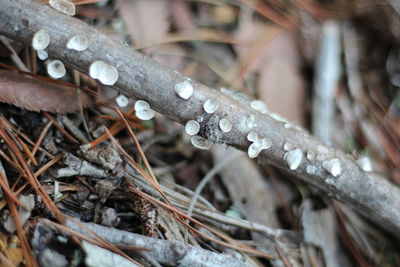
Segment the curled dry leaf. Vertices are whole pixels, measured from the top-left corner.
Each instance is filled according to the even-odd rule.
[[[79,106],[77,92],[75,88],[32,78],[24,75],[9,71],[0,70],[0,101],[33,111],[45,111],[62,114],[75,112],[79,110]],[[83,107],[87,107],[93,104],[93,100],[86,93],[82,92],[81,94],[82,104]]]

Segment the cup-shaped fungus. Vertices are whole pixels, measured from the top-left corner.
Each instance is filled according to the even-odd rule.
[[[53,8],[59,12],[63,13],[70,16],[74,16],[75,14],[75,4],[66,0],[49,0],[49,5]]]
[[[200,125],[197,121],[193,120],[189,120],[186,124],[185,126],[185,130],[187,134],[192,135],[192,136],[197,134],[198,133],[200,129]]]
[[[303,156],[303,152],[298,148],[291,150],[286,153],[285,152],[284,159],[285,163],[287,164],[290,170],[296,170],[300,165],[302,161]]]
[[[199,149],[206,150],[210,149],[211,147],[211,143],[207,140],[201,137],[201,136],[196,135],[191,137],[191,144],[195,147]]]
[[[329,173],[333,176],[336,177],[340,175],[342,171],[341,169],[341,165],[339,160],[335,158],[336,159],[327,160],[322,162],[322,167]]]
[[[219,107],[219,104],[217,100],[215,99],[208,99],[204,102],[203,106],[204,110],[208,113],[211,114],[215,112]]]
[[[229,119],[225,118],[221,118],[223,119],[220,119],[219,123],[219,127],[222,131],[227,133],[228,132],[232,129],[232,124]]]
[[[177,95],[181,98],[186,100],[190,98],[193,94],[194,89],[190,82],[187,80],[184,81],[175,85],[175,91]]]
[[[137,100],[134,105],[136,118],[137,117],[142,120],[148,120],[152,119],[155,115],[155,114],[154,110],[151,109],[149,103],[143,100]]]
[[[92,78],[97,79],[103,84],[106,85],[114,85],[118,79],[119,75],[118,76],[118,71],[112,66],[104,62],[100,61],[95,61],[90,65],[89,70],[89,74]]]
[[[258,111],[264,114],[268,112],[267,107],[267,106],[263,101],[259,100],[255,100],[250,103],[251,108],[253,108],[253,109]]]
[[[127,97],[123,95],[119,95],[116,99],[116,102],[120,108],[121,106],[122,108],[127,106],[129,102],[128,98]]]
[[[54,78],[55,79],[59,79],[65,76],[66,72],[66,70],[64,64],[59,60],[51,60],[47,62],[47,71],[50,77]]]
[[[86,35],[75,35],[77,36],[73,36],[67,43],[67,48],[70,49],[78,51],[82,51],[86,50],[89,46],[90,42],[89,37]]]
[[[42,30],[37,31],[34,35],[32,41],[32,47],[36,50],[38,51],[46,49],[50,43],[50,37],[49,33],[45,30],[42,29]]]

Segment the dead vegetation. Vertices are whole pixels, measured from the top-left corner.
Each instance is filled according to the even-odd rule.
[[[135,49],[175,71],[193,79],[194,92],[185,95],[196,99],[181,107],[168,102],[169,87],[159,86],[166,91],[158,97],[148,93],[156,82],[173,72],[154,72],[155,78],[139,72],[131,77],[120,71],[115,91],[113,76],[89,75],[86,66],[77,66],[77,59],[94,51],[60,52],[58,48],[35,50],[30,46],[31,38],[20,34],[25,44],[0,35],[0,147],[1,224],[0,241],[0,261],[2,266],[177,266],[353,266],[396,266],[400,264],[396,201],[400,178],[399,79],[400,7],[392,0],[364,1],[271,0],[205,1],[151,0],[75,1],[75,17],[99,30],[129,49]],[[233,116],[243,114],[239,104],[229,111],[225,99],[227,95],[282,123],[282,127],[273,128],[272,142],[257,135],[237,142],[238,135],[234,125],[221,125],[220,110],[234,123]],[[198,105],[200,86],[195,80],[214,88],[230,88],[220,95],[220,106],[200,107],[207,112],[191,118],[195,123],[189,130],[164,116],[183,122]],[[52,59],[65,58],[66,75],[59,79],[49,78],[48,67],[43,51]],[[212,145],[204,138],[192,139],[199,132],[210,141],[231,144],[245,151],[252,143],[261,166],[244,153],[222,145]],[[366,179],[364,184],[354,184],[361,192],[341,187],[338,181],[343,172],[347,180]],[[286,138],[292,129],[295,139],[283,141],[278,153],[274,143],[280,135]],[[132,80],[136,96],[119,85],[121,79]],[[151,105],[134,106],[140,90]],[[321,145],[296,125],[309,130],[332,148]],[[33,27],[30,18],[18,22],[21,28]],[[225,139],[211,125],[235,136]],[[3,26],[13,22],[0,22],[0,33],[8,34]],[[313,149],[303,149],[302,144],[310,142]],[[208,151],[196,149],[192,145],[212,148]],[[93,45],[97,48],[110,44],[106,41]],[[266,103],[267,111],[261,102],[254,103],[252,99],[259,99]],[[340,159],[333,162],[331,154]]]

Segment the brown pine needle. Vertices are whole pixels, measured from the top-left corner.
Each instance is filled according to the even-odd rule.
[[[4,173],[0,172],[0,185],[4,193],[6,194],[9,199],[9,201],[12,201],[18,205],[18,206],[26,208],[25,207],[19,200],[16,196],[14,192],[10,189],[7,179],[3,174]]]
[[[6,194],[8,205],[15,224],[18,237],[20,239],[21,243],[22,250],[24,257],[26,265],[26,266],[33,267],[38,266],[34,258],[30,247],[25,235],[19,214],[14,202],[11,198],[10,199],[8,194]],[[2,173],[0,177],[6,181],[6,177],[4,177]]]
[[[4,140],[7,145],[13,153],[22,167],[27,177],[26,177],[28,181],[31,185],[37,194],[37,195],[41,197],[45,204],[47,208],[51,211],[58,221],[64,224],[64,220],[61,213],[56,205],[52,202],[51,198],[47,195],[34,175],[22,155],[19,151],[17,146],[14,141],[10,137],[3,128],[0,127],[0,135]]]
[[[158,184],[158,182],[147,159],[139,142],[131,127],[129,125],[127,121],[124,116],[118,108],[116,107],[115,109],[127,128],[130,135],[133,140],[138,151],[140,156],[142,159],[145,165],[147,170],[150,174],[153,180]]]
[[[150,184],[154,186],[154,188],[158,191],[168,204],[172,207],[172,205],[165,194],[162,190],[157,181],[147,175],[147,174],[131,157],[118,143],[107,128],[106,127],[106,132],[113,144],[118,147],[118,148],[123,154],[135,169],[138,173],[142,175]]]
[[[137,189],[133,186],[128,186],[129,191],[138,195],[151,202],[155,205],[160,206],[169,210],[175,214],[194,223],[203,228],[204,228],[220,238],[225,240],[228,242],[221,241],[210,236],[185,223],[184,219],[176,218],[178,221],[192,231],[193,231],[207,239],[214,242],[226,247],[249,253],[269,259],[273,259],[275,257],[271,255],[260,251],[259,251],[241,243],[231,238],[222,235],[193,218],[188,216],[183,212],[176,208],[168,205],[160,201]],[[127,181],[128,185],[131,182]]]

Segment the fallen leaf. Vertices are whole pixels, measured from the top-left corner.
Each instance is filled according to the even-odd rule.
[[[0,70],[0,101],[33,111],[39,112],[44,111],[63,114],[67,113],[71,113],[79,110],[79,106],[77,92],[75,88],[62,85],[55,83],[40,80],[10,71]],[[83,108],[93,105],[93,101],[87,94],[82,91],[81,96]]]

